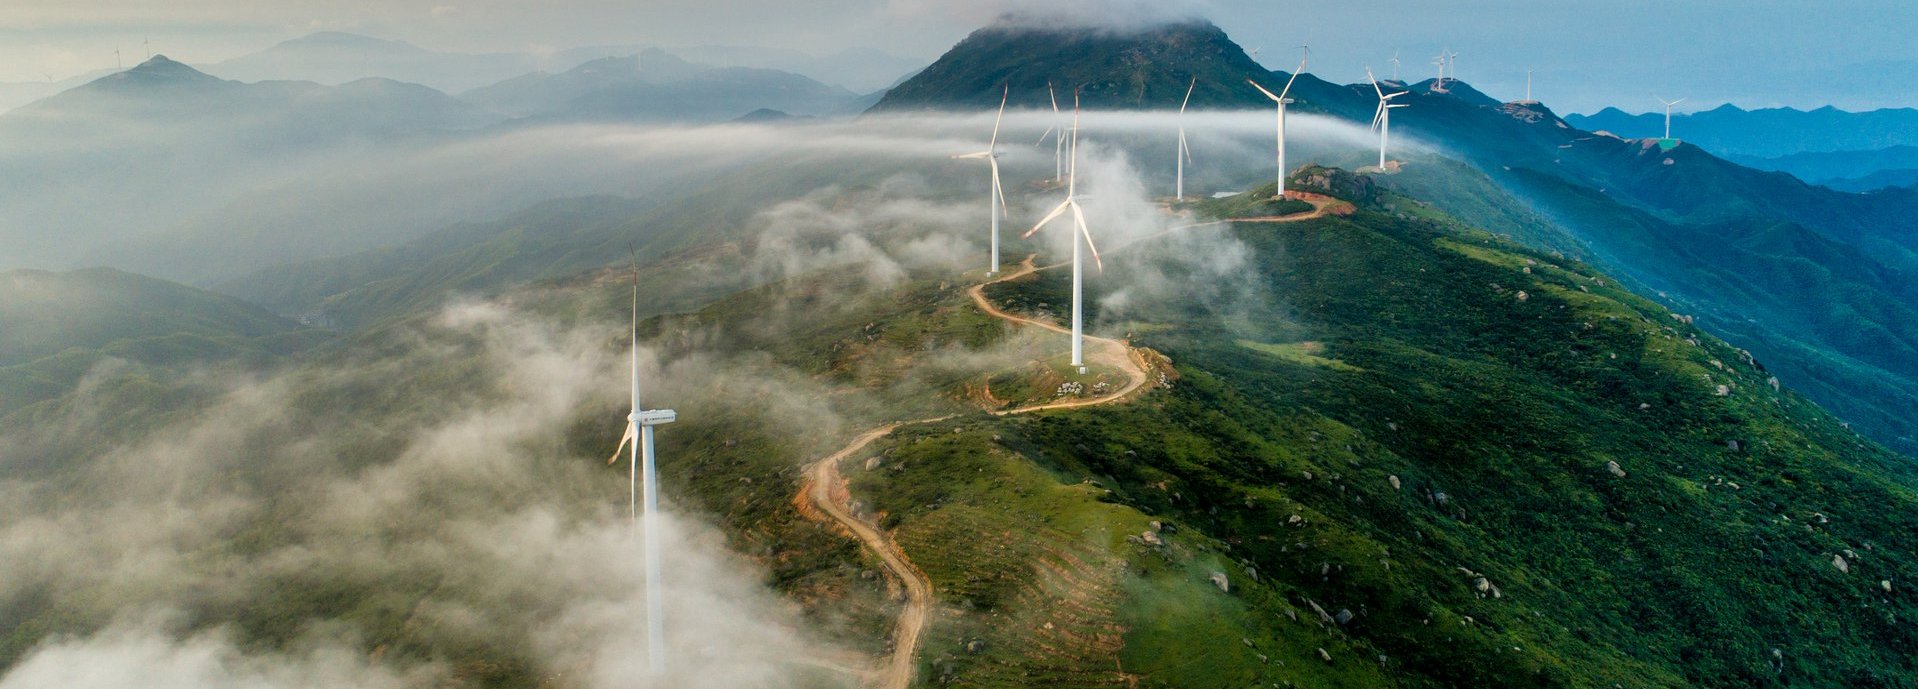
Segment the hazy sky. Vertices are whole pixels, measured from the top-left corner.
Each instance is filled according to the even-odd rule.
[[[1302,42],[1314,46],[1314,72],[1342,82],[1360,79],[1366,63],[1383,70],[1397,47],[1408,77],[1431,76],[1430,57],[1447,45],[1460,52],[1459,76],[1497,96],[1521,95],[1526,68],[1537,70],[1536,96],[1564,111],[1585,111],[1613,101],[1644,110],[1654,94],[1690,97],[1687,106],[1706,107],[1728,100],[1746,106],[1775,105],[1869,107],[1904,106],[1912,101],[1894,76],[1916,67],[1907,48],[1918,29],[1918,4],[1901,0],[1662,0],[1595,0],[1574,4],[1536,0],[1462,0],[1406,2],[1375,0],[1105,0],[985,0],[550,0],[538,3],[488,0],[0,0],[0,81],[61,78],[114,65],[113,48],[124,50],[128,65],[145,56],[141,41],[184,62],[205,63],[250,52],[317,30],[344,30],[409,41],[444,51],[530,51],[598,44],[744,44],[825,52],[856,45],[930,61],[972,29],[1005,10],[1035,10],[1106,19],[1173,13],[1199,14],[1212,19],[1248,48],[1264,46],[1259,58],[1269,66],[1289,69]]]

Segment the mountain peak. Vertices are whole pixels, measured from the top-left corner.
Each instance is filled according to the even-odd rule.
[[[198,84],[223,83],[223,80],[195,69],[185,64],[173,60],[162,54],[158,54],[132,68],[99,79],[95,83],[111,85],[133,85]]]
[[[1127,19],[1097,24],[1043,21],[1030,15],[1009,15],[972,33],[926,69],[888,92],[875,107],[875,111],[996,106],[1003,86],[1010,86],[1010,103],[1024,107],[1050,107],[1049,83],[1054,87],[1061,108],[1071,108],[1075,86],[1089,108],[1176,108],[1193,79],[1198,80],[1191,104],[1199,108],[1244,105],[1257,94],[1242,86],[1247,79],[1268,77],[1272,73],[1257,64],[1218,27],[1203,19],[1162,17],[1150,21]]]

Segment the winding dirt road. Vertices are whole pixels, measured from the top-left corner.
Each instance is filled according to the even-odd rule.
[[[919,645],[931,609],[931,581],[911,561],[897,543],[874,524],[852,514],[849,485],[840,472],[840,464],[855,453],[904,426],[934,423],[952,418],[948,416],[896,422],[864,432],[836,452],[806,467],[807,480],[796,499],[802,504],[808,502],[852,536],[879,559],[891,577],[901,582],[906,600],[895,626],[891,655],[869,680],[869,686],[885,689],[907,689],[913,679]],[[1124,341],[1087,335],[1089,361],[1124,372],[1128,382],[1108,395],[990,412],[999,416],[1118,403],[1142,389],[1151,378],[1153,367],[1144,354]],[[1011,314],[991,303],[983,293],[987,286],[1066,265],[1035,266],[1033,255],[1026,258],[1016,270],[968,288],[968,296],[986,314],[1017,325],[1037,327],[1069,335],[1068,327]],[[1264,223],[1299,222],[1352,211],[1352,204],[1322,195],[1302,193],[1295,196],[1313,205],[1312,211],[1295,215],[1236,219],[1179,226],[1125,245],[1182,230],[1229,223]]]

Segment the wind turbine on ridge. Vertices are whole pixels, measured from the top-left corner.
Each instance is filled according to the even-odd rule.
[[[991,172],[991,186],[988,196],[989,213],[991,217],[990,226],[990,260],[987,275],[991,276],[997,274],[1000,264],[999,232],[1002,213],[1006,208],[1002,188],[1000,172],[997,164],[996,141],[1009,93],[1009,83],[1002,89],[1002,97],[989,146],[985,151],[967,154],[955,155],[953,159],[985,159],[989,164]]]
[[[1196,77],[1193,77],[1181,105],[1179,114],[1177,150],[1175,157],[1176,161],[1175,201],[1183,199],[1183,170],[1185,165],[1191,158],[1185,130],[1183,124],[1183,117],[1187,109],[1191,95],[1196,85]]]
[[[1682,97],[1679,99],[1671,101],[1665,101],[1662,97],[1656,96],[1654,97],[1665,105],[1665,130],[1664,139],[1671,140],[1671,120],[1673,107],[1687,99]]]
[[[1400,50],[1395,49],[1394,55],[1390,61],[1393,67],[1391,80],[1396,83],[1401,83],[1399,75],[1401,62],[1400,57]]]
[[[1381,172],[1386,171],[1387,156],[1387,147],[1389,139],[1389,113],[1391,109],[1406,107],[1410,104],[1398,104],[1390,103],[1391,99],[1406,95],[1410,91],[1401,91],[1390,94],[1384,93],[1368,66],[1366,70],[1370,82],[1378,96],[1378,106],[1371,126],[1373,130],[1380,132],[1380,146],[1379,167]]]
[[[1072,246],[1072,303],[1071,366],[1083,374],[1086,370],[1083,360],[1083,341],[1082,318],[1083,282],[1081,236],[1085,247],[1090,250],[1099,270],[1103,272],[1102,260],[1094,244],[1076,194],[1076,153],[1079,113],[1079,94],[1075,88],[1069,175],[1068,180],[1068,193],[1065,200],[1046,215],[1030,230],[1024,234],[1023,238],[1030,238],[1052,221],[1070,211],[1073,217]]]
[[[1305,68],[1309,59],[1309,47],[1305,47],[1299,64],[1280,93],[1276,95],[1252,80],[1247,81],[1266,96],[1275,102],[1277,182],[1275,189],[1275,198],[1284,198],[1286,166],[1285,155],[1285,122],[1286,106],[1295,101],[1288,97],[1290,88]]]
[[[629,422],[608,464],[617,463],[621,451],[631,447],[631,502],[628,515],[641,526],[643,542],[644,589],[647,629],[646,648],[650,671],[656,675],[664,671],[666,648],[663,623],[663,582],[660,570],[658,490],[654,444],[654,427],[676,421],[676,411],[668,409],[643,410],[640,402],[638,336],[637,326],[639,291],[637,268],[635,264],[633,292],[631,374],[631,410],[627,418]],[[639,509],[643,502],[643,518]]]

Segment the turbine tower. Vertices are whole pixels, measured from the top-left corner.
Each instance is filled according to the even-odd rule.
[[[1175,201],[1183,199],[1183,170],[1186,163],[1191,158],[1185,130],[1183,124],[1183,117],[1189,104],[1190,97],[1196,85],[1196,77],[1193,77],[1181,105],[1178,129],[1177,152],[1176,151]]]
[[[1528,69],[1526,73],[1527,77],[1526,86],[1526,94],[1525,99],[1523,102],[1527,104],[1532,104],[1538,102],[1533,99],[1532,92],[1532,86],[1533,70]]]
[[[1074,110],[1067,198],[1022,236],[1029,238],[1051,222],[1069,211],[1072,215],[1072,323],[1071,366],[1084,374],[1082,315],[1083,289],[1082,252],[1080,238],[1084,238],[1084,247],[1090,250],[1099,270],[1103,272],[1102,260],[1094,244],[1076,194],[1076,149],[1079,113],[1079,96],[1075,88],[1074,99]]]
[[[1673,107],[1687,99],[1683,98],[1671,101],[1666,101],[1661,97],[1656,96],[1654,97],[1665,105],[1665,129],[1664,140],[1671,140],[1671,120]]]
[[[1389,140],[1389,113],[1390,109],[1408,107],[1408,104],[1398,104],[1390,103],[1391,99],[1406,95],[1409,91],[1401,91],[1390,94],[1384,93],[1368,67],[1366,71],[1378,97],[1378,105],[1372,125],[1372,129],[1380,133],[1380,144],[1379,167],[1382,173],[1386,170],[1387,156],[1387,148]]]
[[[1305,68],[1309,59],[1309,47],[1299,64],[1280,93],[1275,95],[1255,82],[1247,81],[1275,103],[1277,182],[1275,189],[1275,198],[1283,199],[1285,195],[1285,175],[1287,170],[1285,156],[1285,122],[1286,106],[1295,101],[1288,97],[1290,88]]]
[[[1006,209],[999,170],[997,165],[996,140],[1009,94],[1009,83],[1002,89],[1002,98],[989,146],[985,151],[953,156],[954,159],[984,159],[989,163],[991,174],[990,178],[991,186],[988,195],[988,203],[990,218],[990,255],[987,275],[991,276],[997,273],[1000,265],[999,238],[999,231],[1002,213]]]
[[[639,289],[636,265],[633,292],[633,315],[631,367],[631,410],[627,418],[629,422],[609,463],[617,463],[621,451],[631,447],[631,503],[628,514],[642,529],[647,629],[646,646],[650,672],[658,674],[664,671],[666,648],[663,623],[663,583],[660,571],[658,497],[653,427],[676,421],[676,412],[669,409],[643,410],[640,401],[637,317]],[[640,510],[643,495],[643,520]]]

